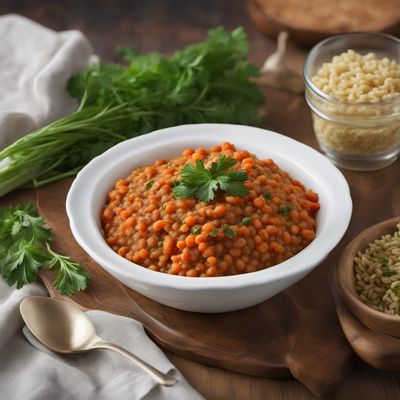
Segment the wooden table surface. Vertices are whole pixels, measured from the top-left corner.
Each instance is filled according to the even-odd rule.
[[[78,29],[86,34],[98,55],[104,59],[116,61],[115,48],[119,46],[133,47],[142,52],[157,51],[167,54],[189,43],[203,39],[207,29],[219,25],[232,29],[239,25],[245,26],[251,47],[251,58],[258,66],[274,49],[274,42],[266,38],[253,26],[246,13],[244,0],[155,0],[151,1],[129,0],[86,0],[66,1],[38,0],[34,2],[21,0],[0,0],[0,14],[19,13],[56,30]],[[170,358],[194,387],[208,399],[223,400],[294,399],[298,400],[315,398],[305,387],[293,379],[267,379],[251,377],[199,364],[168,353]],[[400,371],[386,372],[375,370],[355,357],[353,366],[348,375],[336,392],[325,399],[388,400],[400,399]],[[311,127],[310,117],[303,97],[294,97],[271,89],[266,91],[267,99],[264,127],[295,137],[296,128],[303,132],[302,136],[307,144],[316,146]],[[289,58],[289,64],[300,72],[304,53],[292,47]],[[383,214],[378,210],[376,216],[377,223]],[[400,213],[398,204],[393,210]],[[398,161],[395,168],[400,169]]]

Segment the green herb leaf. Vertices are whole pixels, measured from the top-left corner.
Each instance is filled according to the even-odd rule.
[[[79,264],[71,261],[67,257],[59,256],[50,248],[51,232],[43,218],[37,215],[32,203],[22,203],[12,207],[0,208],[0,275],[4,277],[9,285],[15,284],[19,288],[36,280],[39,268],[46,266],[50,268],[54,267],[58,269],[55,285],[63,294],[69,295],[76,290],[83,290],[86,286],[88,275]]]
[[[247,178],[247,174],[243,171],[233,171],[227,170],[237,163],[235,159],[222,156],[215,162],[213,162],[210,168],[206,168],[202,160],[197,160],[195,165],[186,163],[181,172],[181,179],[178,184],[174,187],[172,193],[178,197],[186,198],[195,196],[202,201],[206,202],[214,199],[216,191],[220,189],[233,196],[246,196],[249,192],[243,183]]]
[[[145,186],[146,189],[148,190],[153,186],[154,182],[153,180],[149,181],[148,181]]]
[[[278,211],[282,214],[284,215],[288,215],[290,211],[292,211],[294,209],[293,205],[289,204],[287,205],[281,205],[278,207]]]
[[[202,227],[200,226],[193,226],[191,229],[191,233],[197,235],[201,233],[202,231]]]
[[[221,181],[220,186],[221,190],[223,190],[228,194],[232,196],[238,196],[242,197],[246,196],[249,192],[249,191],[246,186],[244,186],[242,182],[234,181],[229,181],[231,182],[226,182],[222,183]]]
[[[271,198],[271,193],[269,192],[264,192],[263,197],[267,200]]]
[[[209,236],[214,237],[216,237],[218,233],[217,229],[215,228],[214,228],[209,232]]]
[[[246,226],[250,225],[252,221],[251,217],[243,217],[242,222],[241,220],[241,224]]]
[[[22,239],[10,248],[5,260],[2,261],[2,275],[10,286],[16,284],[17,289],[18,289],[29,283],[36,281],[38,270],[42,263],[45,259],[42,248],[39,244],[32,242],[28,242],[24,239]]]
[[[172,192],[174,196],[182,198],[189,198],[193,196],[193,194],[199,189],[195,186],[191,186],[183,183],[184,182],[180,182],[174,186]]]
[[[387,270],[389,271],[384,271],[383,274],[385,277],[390,277],[397,274],[397,272],[392,270]]]
[[[45,265],[49,268],[57,268],[58,270],[54,284],[55,288],[59,290],[64,295],[69,296],[76,291],[80,291],[86,289],[89,276],[89,274],[85,271],[80,263],[73,261],[68,257],[60,255],[53,251],[47,243],[47,251],[51,257]]]
[[[387,265],[389,262],[389,258],[386,256],[382,256],[378,257],[378,259],[383,265]]]
[[[236,234],[235,231],[234,231],[226,225],[225,224],[222,228],[222,230],[228,237],[233,238],[237,235]]]
[[[396,287],[392,289],[394,294],[398,297],[400,298],[400,286],[396,286]]]

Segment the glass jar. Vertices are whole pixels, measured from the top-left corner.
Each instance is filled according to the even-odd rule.
[[[319,71],[323,63],[331,62],[333,57],[351,49],[362,55],[373,53],[380,58],[387,58],[400,64],[400,40],[390,35],[377,33],[349,33],[331,37],[321,42],[312,48],[306,59],[304,67],[304,77],[306,85],[305,93],[307,102],[311,110],[315,135],[321,148],[329,159],[337,165],[346,169],[366,171],[380,169],[394,162],[400,151],[400,95],[387,100],[372,102],[343,102],[320,90],[313,82],[313,78]]]

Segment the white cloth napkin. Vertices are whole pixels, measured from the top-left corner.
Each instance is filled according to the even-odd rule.
[[[82,70],[92,61],[93,51],[90,44],[84,35],[78,31],[55,32],[28,19],[18,15],[11,14],[0,16],[0,86],[1,90],[0,99],[0,149],[1,149],[25,134],[54,120],[71,113],[76,107],[76,100],[70,97],[66,89],[66,84],[70,76]]]
[[[138,399],[155,400],[200,400],[204,398],[194,390],[155,344],[147,336],[141,324],[132,319],[113,315],[102,311],[89,311],[87,314],[94,324],[100,337],[111,341],[127,349],[164,373],[168,373],[178,379],[178,383],[170,388],[156,384],[154,380],[124,357],[107,350],[95,350],[85,354],[73,355],[64,355],[53,353],[38,342],[24,325],[19,310],[19,304],[26,297],[34,295],[47,295],[41,284],[31,284],[19,290],[9,287],[0,277],[0,398],[10,400],[55,400],[96,400],[134,400]]]
[[[19,290],[9,287],[0,276],[0,399],[14,400],[73,400],[119,400],[148,399],[195,400],[203,398],[186,381],[154,343],[148,338],[141,324],[131,319],[99,311],[88,312],[100,336],[121,345],[163,372],[172,374],[180,382],[172,387],[160,387],[145,373],[121,356],[105,350],[97,350],[86,354],[70,356],[56,354],[46,349],[37,342],[25,327],[25,338],[22,331],[23,323],[19,310],[19,305],[23,298],[33,295],[46,295],[45,289],[39,284],[31,284]],[[73,111],[77,104],[69,96],[65,88],[68,78],[88,65],[92,57],[91,46],[82,33],[75,31],[57,33],[18,15],[0,16],[0,149],[30,131]]]

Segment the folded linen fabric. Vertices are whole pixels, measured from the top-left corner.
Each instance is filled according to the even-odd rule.
[[[70,114],[77,107],[76,100],[69,96],[66,87],[69,77],[85,68],[94,59],[92,47],[86,37],[80,32],[75,30],[60,32],[56,32],[19,15],[9,14],[0,17],[0,85],[1,89],[0,104],[0,150],[23,135],[63,116]]]
[[[171,387],[160,386],[154,380],[128,360],[121,356],[107,350],[95,350],[88,353],[76,355],[65,355],[53,353],[38,342],[26,327],[22,330],[24,325],[19,310],[19,304],[26,297],[33,295],[46,295],[46,291],[40,283],[31,284],[19,290],[9,287],[0,277],[0,378],[1,398],[11,400],[58,400],[83,399],[110,400],[145,399],[164,400],[199,400],[204,398],[195,391],[161,351],[146,334],[142,325],[135,320],[101,311],[89,311],[87,314],[94,324],[99,336],[122,346],[158,369],[177,378],[178,383]]]

